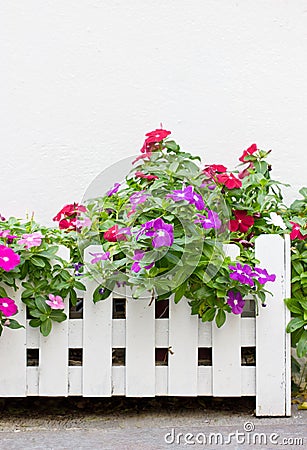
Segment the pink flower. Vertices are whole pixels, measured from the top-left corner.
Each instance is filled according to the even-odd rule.
[[[303,235],[301,232],[301,228],[299,224],[296,223],[291,221],[290,223],[292,224],[292,230],[290,234],[291,241],[292,240],[296,239],[303,240],[307,239],[307,235]]]
[[[239,159],[241,162],[248,162],[244,159],[247,157],[251,155],[257,151],[257,146],[256,144],[252,144],[248,149],[244,150],[243,154],[242,155]]]
[[[16,314],[18,310],[17,306],[13,300],[9,298],[0,298],[0,311],[5,315],[3,316],[8,317],[12,316]]]
[[[90,227],[92,223],[91,219],[90,219],[87,217],[83,218],[85,219],[76,219],[75,223],[76,229],[80,229],[86,227]]]
[[[28,249],[32,247],[36,247],[40,246],[42,241],[43,235],[39,232],[35,232],[31,234],[23,234],[21,239],[20,239],[16,242],[20,245],[25,245],[25,248]]]
[[[3,270],[8,271],[13,270],[20,262],[20,256],[16,253],[10,248],[4,245],[0,245],[0,266]]]
[[[53,309],[64,309],[65,307],[65,305],[61,296],[56,296],[52,294],[49,294],[49,300],[46,300],[46,304],[50,306]]]
[[[224,185],[229,189],[231,190],[232,189],[239,188],[242,186],[242,182],[231,173],[232,174],[223,173],[225,174],[219,174],[217,175],[217,179],[218,183],[220,183]]]
[[[158,177],[154,175],[149,174],[149,175],[144,174],[143,172],[137,171],[136,170],[135,177],[149,180],[150,181],[158,179]]]
[[[165,139],[165,138],[171,134],[171,132],[160,128],[147,133],[146,134],[146,138],[142,148],[141,147],[141,152],[144,153],[152,152],[155,148],[156,146],[155,144],[159,143]]]

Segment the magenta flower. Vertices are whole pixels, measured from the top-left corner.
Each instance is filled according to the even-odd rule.
[[[138,273],[142,268],[140,264],[140,262],[143,258],[145,254],[145,252],[141,250],[136,250],[135,249],[133,258],[134,262],[132,265],[131,270],[135,272],[136,273]],[[152,268],[154,266],[154,262],[146,266],[143,267],[148,270]]]
[[[5,317],[9,317],[14,315],[17,313],[18,309],[16,304],[13,299],[7,298],[0,298],[0,310],[4,315]]]
[[[229,270],[230,268],[233,272],[229,275],[231,279],[238,281],[243,284],[248,284],[252,287],[254,286],[254,282],[253,278],[256,274],[252,271],[252,269],[249,265],[245,264],[243,267],[240,263],[236,263],[236,265],[234,266],[229,265]]]
[[[200,218],[199,219],[194,221],[194,223],[200,223],[204,229],[212,229],[210,228],[218,229],[221,227],[222,223],[217,213],[211,210],[207,210],[207,216],[201,215],[202,214],[198,214],[196,215]]]
[[[0,238],[7,239],[7,243],[10,244],[12,243],[13,239],[17,238],[17,236],[16,235],[12,235],[10,234],[10,230],[7,229],[5,230],[0,231]]]
[[[152,237],[152,244],[154,248],[159,248],[165,246],[170,247],[173,243],[174,239],[173,232],[173,225],[165,223],[161,218],[158,218],[147,222],[141,225],[141,230],[137,234],[136,239],[138,240],[141,235],[145,233],[146,236]]]
[[[20,262],[20,256],[16,253],[10,248],[4,245],[0,245],[0,266],[3,270],[8,271],[13,270]]]
[[[61,296],[56,296],[52,294],[49,294],[49,300],[46,300],[46,304],[50,306],[52,310],[53,309],[64,309],[65,307],[65,305]]]
[[[193,188],[194,187],[190,185],[181,190],[174,190],[171,194],[167,194],[165,198],[170,198],[174,200],[176,202],[184,200],[190,202],[188,203],[193,204],[195,205],[197,210],[202,210],[206,207],[205,206],[203,199],[201,195],[194,192]]]
[[[107,196],[110,197],[114,194],[117,193],[121,185],[120,183],[115,183],[113,187],[107,192]]]
[[[242,298],[242,296],[240,292],[235,292],[231,290],[231,291],[228,292],[228,297],[227,304],[231,307],[232,313],[237,314],[241,314],[243,310],[245,303],[245,302]]]
[[[260,284],[264,284],[267,282],[274,282],[276,279],[276,275],[274,274],[269,275],[266,269],[256,268],[255,269],[255,275],[258,277],[257,280]]]
[[[40,232],[33,232],[35,233],[27,234],[23,234],[21,239],[20,239],[16,242],[20,245],[24,245],[26,249],[28,249],[32,247],[36,247],[41,245],[42,240],[43,236]]]
[[[94,264],[100,262],[98,261],[103,261],[109,259],[110,257],[110,252],[99,252],[97,253],[90,253],[90,254],[95,257],[91,260],[91,264]]]

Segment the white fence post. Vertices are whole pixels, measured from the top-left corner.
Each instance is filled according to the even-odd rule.
[[[266,308],[260,307],[259,314],[256,318],[256,416],[282,416],[290,414],[289,395],[289,339],[286,335],[285,330],[289,314],[286,311],[284,299],[289,293],[290,276],[289,271],[289,244],[285,245],[285,240],[280,235],[260,235],[256,241],[255,257],[260,261],[260,266],[267,269],[270,274],[276,274],[276,281],[268,284],[267,288],[273,295],[266,295]]]

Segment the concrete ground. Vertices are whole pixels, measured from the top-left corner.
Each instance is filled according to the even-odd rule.
[[[0,449],[44,449],[101,449],[110,450],[183,448],[242,449],[298,449],[307,447],[307,411],[298,410],[297,405],[293,405],[293,413],[291,418],[255,418],[253,411],[254,403],[253,399],[164,398],[150,399],[127,399],[123,398],[101,399],[85,399],[79,398],[71,399],[30,398],[26,399],[0,399]]]

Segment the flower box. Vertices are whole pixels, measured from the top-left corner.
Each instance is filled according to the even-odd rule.
[[[198,316],[190,314],[190,308],[184,297],[177,305],[171,299],[162,312],[160,305],[154,302],[149,306],[150,298],[134,300],[128,288],[122,287],[106,300],[93,304],[92,299],[97,283],[85,278],[86,291],[81,293],[83,297],[83,317],[75,318],[73,312],[66,311],[69,317],[67,321],[55,324],[50,336],[43,337],[37,328],[31,328],[26,317],[25,305],[20,301],[21,289],[15,294],[11,293],[19,308],[17,319],[26,328],[17,330],[6,329],[0,340],[1,377],[0,397],[51,396],[109,397],[115,395],[124,395],[129,397],[178,396],[206,396],[227,397],[256,396],[256,416],[290,416],[290,336],[284,332],[290,316],[283,299],[290,296],[290,248],[288,236],[262,235],[256,239],[255,250],[256,257],[269,272],[276,274],[276,282],[271,284],[269,289],[273,295],[267,296],[265,308],[260,308],[259,315],[253,317],[252,312],[244,311],[242,315],[228,314],[226,324],[219,330],[214,323],[202,323]],[[240,249],[232,244],[227,250],[235,257]],[[87,248],[85,258],[91,252],[99,250],[97,246]]]

